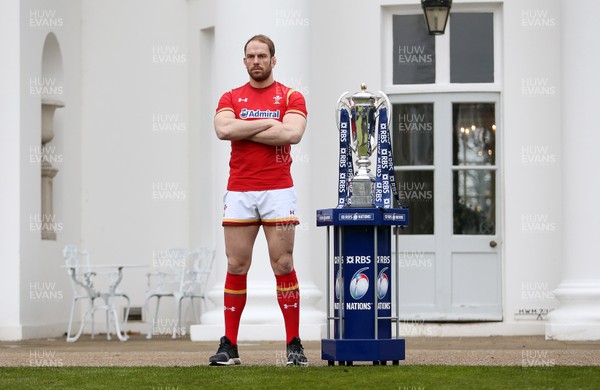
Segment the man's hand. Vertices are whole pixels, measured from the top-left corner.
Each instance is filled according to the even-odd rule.
[[[252,141],[269,145],[278,146],[299,143],[304,133],[307,123],[306,118],[302,115],[293,112],[285,115],[282,122],[278,122],[273,126],[263,131],[257,133],[248,138],[248,139]]]

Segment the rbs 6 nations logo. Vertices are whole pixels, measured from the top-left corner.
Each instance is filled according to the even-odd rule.
[[[369,280],[367,276],[362,272],[368,269],[368,267],[364,267],[355,272],[351,279],[350,286],[350,294],[352,298],[356,300],[360,299],[367,293],[369,286]]]
[[[369,279],[367,275],[362,272],[369,269],[368,267],[364,267],[355,272],[351,279],[349,289],[350,287],[350,294],[354,300],[358,300],[364,297],[368,291],[369,287]],[[386,267],[380,271],[378,275],[376,288],[377,290],[378,299],[382,299],[386,296],[389,289],[389,278],[385,272],[389,269]],[[341,273],[338,269],[335,280],[335,284],[334,286],[336,298],[339,302],[341,294]]]
[[[379,299],[383,299],[386,295],[389,287],[389,280],[387,274],[385,274],[385,272],[388,268],[387,266],[380,271],[378,276],[377,291],[378,297]]]

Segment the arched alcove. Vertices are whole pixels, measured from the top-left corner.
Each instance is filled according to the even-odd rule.
[[[51,144],[55,136],[54,115],[57,108],[64,107],[63,95],[64,93],[62,56],[59,43],[54,33],[49,33],[46,37],[43,48],[42,57],[41,77],[36,83],[41,95],[41,148],[40,152],[41,174],[41,238],[47,240],[56,240],[56,217],[54,212],[53,185],[53,180],[59,171],[57,164],[62,161],[62,156],[56,152],[56,146]]]

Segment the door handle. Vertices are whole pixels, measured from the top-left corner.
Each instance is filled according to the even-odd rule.
[[[497,242],[493,240],[489,242],[489,246],[492,248],[495,248],[497,246]]]

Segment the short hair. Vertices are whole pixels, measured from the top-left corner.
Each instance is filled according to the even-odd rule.
[[[244,55],[246,54],[246,50],[248,45],[251,41],[258,41],[263,43],[267,45],[271,56],[272,58],[275,54],[275,47],[274,42],[267,36],[262,34],[258,34],[248,39],[248,40],[244,46]]]

